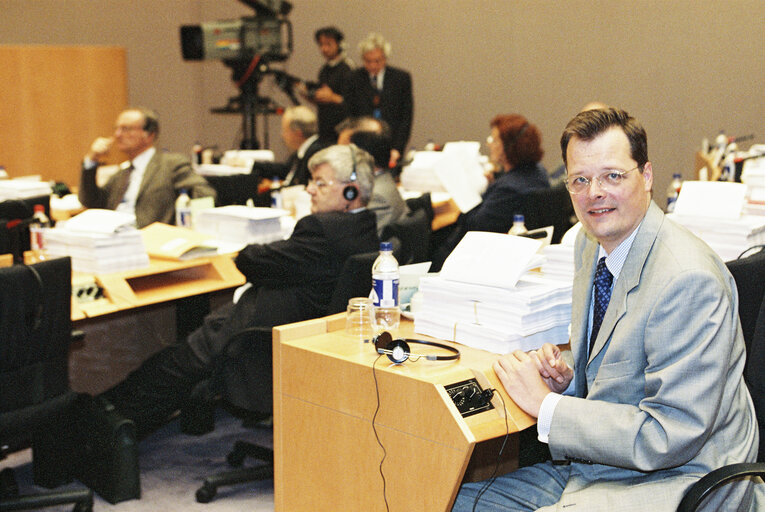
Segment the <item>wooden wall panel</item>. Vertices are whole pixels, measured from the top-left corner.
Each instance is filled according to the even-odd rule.
[[[79,184],[79,164],[89,145],[97,135],[110,135],[117,115],[127,104],[126,51],[121,47],[86,46],[6,45],[0,47],[0,67],[3,71],[3,82],[0,88],[0,163],[12,177],[39,173],[44,179],[62,181],[74,187]],[[120,161],[120,155],[112,155],[113,162]]]

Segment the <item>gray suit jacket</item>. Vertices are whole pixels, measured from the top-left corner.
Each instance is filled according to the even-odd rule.
[[[137,196],[135,208],[137,227],[141,228],[154,222],[175,223],[174,203],[181,189],[186,189],[191,198],[215,196],[215,191],[204,178],[193,170],[188,159],[180,154],[163,152],[158,149],[147,165]],[[103,187],[98,187],[95,180],[97,168],[87,168],[83,166],[79,191],[79,199],[83,206],[94,208],[116,209],[123,197],[129,175],[127,170],[121,169],[114,174]]]
[[[554,411],[548,444],[553,458],[572,460],[570,477],[559,506],[568,510],[661,510],[674,511],[685,489],[707,472],[724,464],[755,460],[759,437],[752,402],[742,377],[745,353],[738,315],[738,301],[735,284],[723,262],[706,245],[683,228],[665,218],[661,210],[652,202],[635,238],[613,292],[592,354],[587,358],[587,330],[593,278],[597,261],[598,243],[582,230],[576,241],[571,341],[575,372],[576,397],[563,396]],[[727,506],[742,501],[744,488],[740,487],[716,499],[728,499]],[[584,380],[589,391],[584,399]]]
[[[389,224],[396,221],[409,211],[406,203],[403,199],[397,187],[393,177],[387,170],[375,175],[372,196],[368,204],[367,208],[375,213],[377,220],[377,229],[378,235],[382,233],[383,229]]]

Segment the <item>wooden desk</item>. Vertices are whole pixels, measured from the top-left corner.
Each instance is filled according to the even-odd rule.
[[[449,511],[461,481],[488,478],[495,466],[500,445],[508,431],[514,433],[534,424],[534,419],[522,412],[504,392],[491,367],[496,355],[460,345],[461,359],[455,362],[418,360],[394,367],[384,355],[378,360],[373,346],[350,339],[344,334],[344,313],[320,319],[276,327],[273,340],[274,386],[275,511],[347,510],[384,511],[383,484],[379,469],[383,454],[373,431],[373,421],[387,454],[382,468],[386,479],[386,496],[391,511]],[[463,418],[444,386],[475,378],[483,390],[489,387],[497,389],[507,405],[508,417],[497,393],[492,400],[493,409]],[[508,442],[500,473],[517,468],[518,443],[515,434]],[[398,336],[427,338],[413,334],[411,321],[402,323]],[[432,353],[436,348],[414,345],[412,351]],[[377,398],[376,385],[379,390],[380,406],[376,416]]]
[[[150,266],[146,268],[108,274],[98,274],[91,277],[104,291],[104,298],[81,303],[73,299],[72,320],[94,317],[158,303],[165,302],[231,288],[242,285],[246,280],[236,267],[230,254],[207,258],[201,258],[185,261],[178,261],[150,258]],[[72,281],[82,280],[91,276],[75,273]]]
[[[459,209],[452,199],[447,199],[449,200],[433,202],[434,216],[432,224],[432,230],[435,231],[452,224],[456,221],[460,214]]]

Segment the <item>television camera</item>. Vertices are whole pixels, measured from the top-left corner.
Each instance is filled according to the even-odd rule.
[[[239,0],[255,10],[255,15],[234,19],[205,22],[199,25],[185,25],[180,28],[182,59],[191,61],[210,60],[219,60],[232,69],[232,77],[240,92],[239,96],[231,98],[225,107],[211,110],[215,113],[241,113],[243,117],[243,137],[240,149],[260,149],[256,136],[257,114],[266,116],[279,110],[270,99],[258,96],[258,86],[264,75],[273,75],[276,83],[290,98],[293,103],[298,103],[293,91],[295,78],[283,71],[271,68],[270,63],[286,61],[292,53],[292,28],[287,16],[292,8],[292,3],[282,0]],[[266,142],[267,136],[267,122],[264,127]]]

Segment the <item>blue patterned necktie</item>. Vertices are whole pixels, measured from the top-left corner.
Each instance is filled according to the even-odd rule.
[[[605,257],[601,257],[598,263],[594,279],[594,298],[593,319],[591,332],[589,349],[591,354],[609,302],[611,293],[611,286],[613,281],[613,277],[605,263]]]

